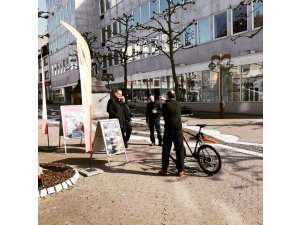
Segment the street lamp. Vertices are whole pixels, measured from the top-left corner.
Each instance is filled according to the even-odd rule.
[[[111,89],[110,86],[110,85],[109,81],[114,81],[115,80],[113,74],[108,74],[106,73],[102,75],[101,81],[105,81],[108,82],[108,88]]]
[[[211,61],[209,65],[208,66],[211,71],[212,71],[215,69],[219,69],[220,79],[219,78],[220,84],[219,88],[220,92],[220,105],[219,103],[220,111],[220,118],[223,119],[224,119],[225,105],[223,94],[223,70],[232,68],[234,65],[233,61],[231,61],[231,55],[227,53],[228,54],[221,55],[223,54],[218,55],[214,55],[211,57]],[[216,63],[214,62],[215,60],[216,62]]]

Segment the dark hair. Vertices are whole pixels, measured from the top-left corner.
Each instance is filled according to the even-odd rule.
[[[173,90],[169,90],[167,93],[168,98],[170,99],[175,98],[175,92]]]
[[[114,90],[114,93],[118,93],[116,92],[121,91],[123,90],[117,88],[117,89]]]

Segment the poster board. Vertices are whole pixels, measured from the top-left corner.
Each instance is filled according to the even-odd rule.
[[[61,111],[61,119],[63,134],[64,139],[84,138],[84,114],[83,109],[81,105],[68,105],[66,106],[62,106],[60,107]]]
[[[104,149],[104,147],[108,156],[124,153],[125,153],[126,156],[126,151],[120,126],[119,121],[118,119],[109,119],[105,120],[99,120],[97,124],[97,127],[95,135],[93,147],[93,151],[100,151]]]

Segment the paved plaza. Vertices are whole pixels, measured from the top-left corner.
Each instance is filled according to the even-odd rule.
[[[208,125],[203,132],[222,141],[222,145],[215,146],[220,152],[223,163],[221,171],[217,175],[209,176],[200,171],[188,171],[186,176],[180,178],[176,176],[175,164],[171,161],[167,177],[159,176],[158,172],[161,166],[161,146],[149,146],[150,141],[147,135],[147,130],[141,131],[136,128],[145,123],[145,118],[139,115],[133,119],[133,134],[129,142],[129,148],[127,149],[128,163],[125,163],[124,154],[111,157],[111,166],[109,166],[105,152],[94,153],[92,162],[93,166],[104,171],[100,174],[88,177],[81,176],[72,187],[39,199],[39,207],[38,216],[39,224],[125,224],[179,224],[190,225],[206,224],[219,225],[228,224],[244,225],[263,224],[263,118],[204,119],[192,117],[183,117],[184,126],[193,129],[193,125],[203,123]],[[64,151],[62,136],[60,141],[61,147],[57,148],[59,142],[58,123],[54,117],[49,122],[49,145],[57,147],[52,151],[39,150],[39,162],[61,162],[72,166],[77,169],[89,168],[89,154],[85,153],[84,148],[79,139],[72,139],[67,141],[67,155]],[[48,146],[47,136],[41,136],[41,122],[39,118],[39,148]],[[97,120],[92,122],[94,132]]]

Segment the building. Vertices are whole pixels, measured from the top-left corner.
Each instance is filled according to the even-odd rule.
[[[39,52],[38,55],[38,99],[39,103],[41,103],[43,98],[42,93],[42,75],[44,71],[45,87],[45,93],[46,101],[51,101],[51,91],[52,93],[51,86],[51,82],[49,68],[49,59],[48,42],[48,38],[46,37],[42,38],[39,38],[38,45]]]
[[[262,2],[258,2],[236,8],[241,1],[237,0],[222,1],[218,0],[195,1],[194,5],[186,10],[178,10],[176,17],[180,23],[174,26],[174,30],[187,24],[194,19],[196,24],[192,26],[180,37],[180,44],[190,48],[186,48],[175,55],[176,70],[181,94],[178,98],[183,104],[191,107],[196,110],[207,111],[218,111],[220,99],[220,75],[218,70],[211,71],[208,66],[211,61],[211,56],[229,53],[235,67],[223,72],[223,94],[226,105],[226,112],[237,113],[263,114],[263,33],[261,29],[263,25],[263,7]],[[54,93],[54,100],[67,103],[70,99],[70,92],[80,78],[75,66],[71,66],[69,57],[77,46],[70,45],[74,40],[71,34],[59,24],[59,20],[63,20],[72,25],[81,32],[93,32],[98,38],[104,47],[108,39],[113,38],[107,30],[112,30],[119,33],[122,26],[112,19],[127,14],[132,14],[134,18],[134,23],[145,24],[152,24],[151,18],[154,12],[161,12],[166,8],[167,0],[75,0],[47,0],[48,10],[55,13],[53,18],[48,19],[48,28],[50,35],[49,51],[50,49],[51,82]],[[170,60],[160,51],[156,51],[152,45],[141,42],[137,45],[130,46],[132,51],[141,51],[141,55],[131,60],[128,66],[128,78],[127,87],[129,91],[128,98],[137,104],[145,104],[149,91],[157,96],[162,95],[168,90],[174,88],[174,83],[171,75]],[[103,62],[102,68],[99,72],[100,77],[104,73],[113,74],[115,79],[111,83],[114,88],[123,88],[124,76],[123,67],[112,58]],[[166,36],[160,32],[148,38],[153,42],[161,43],[164,50],[168,51],[166,43]],[[256,33],[252,38],[245,37]],[[173,0],[175,4],[181,0]]]

